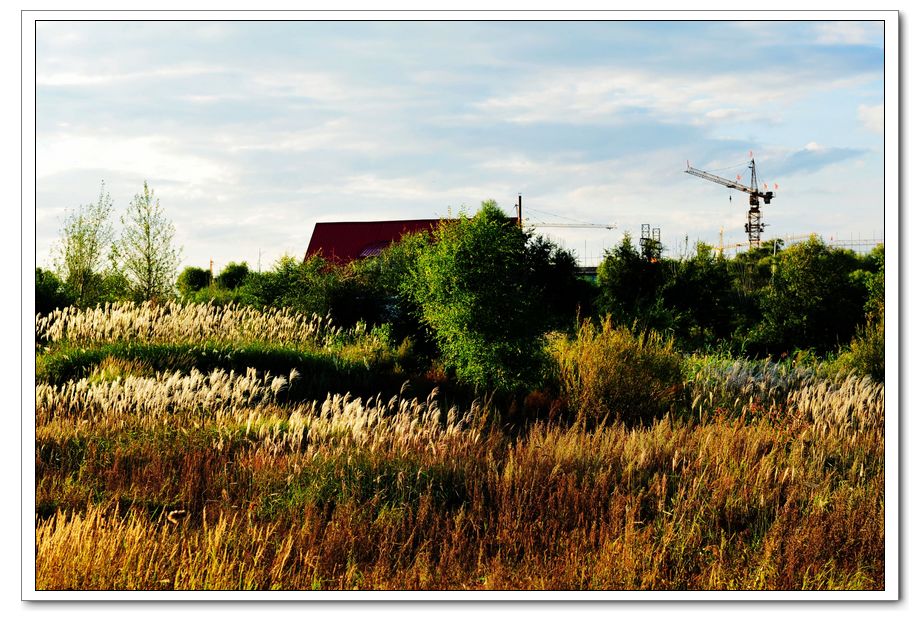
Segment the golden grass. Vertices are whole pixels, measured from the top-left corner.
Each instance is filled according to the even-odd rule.
[[[448,407],[435,392],[423,400],[401,396],[366,398],[335,394],[313,402],[289,402],[284,395],[299,379],[296,371],[279,377],[257,372],[154,373],[145,365],[105,359],[87,379],[36,385],[36,589],[883,589],[884,582],[884,385],[854,377],[824,379],[805,367],[698,359],[684,360],[683,381],[676,375],[676,356],[664,340],[638,340],[608,324],[553,343],[564,397],[593,425],[540,422],[505,429],[501,413],[478,401],[464,410]],[[236,308],[119,305],[88,311],[64,310],[37,320],[43,339],[83,346],[118,341],[326,343],[342,335],[320,321],[289,313]]]
[[[338,395],[309,405],[233,404],[210,411],[174,392],[169,417],[128,409],[118,414],[103,408],[77,426],[62,401],[47,406],[37,432],[37,499],[41,505],[58,507],[37,518],[37,588],[175,589],[380,589],[772,589],[883,588],[884,455],[880,419],[849,413],[859,424],[833,424],[816,404],[819,398],[851,402],[852,392],[793,392],[788,403],[812,412],[811,418],[762,416],[753,421],[713,414],[705,422],[665,419],[643,429],[611,424],[591,431],[540,423],[516,439],[489,424],[484,409],[444,413],[435,400],[353,399]],[[64,446],[83,452],[68,458]],[[172,523],[169,511],[186,511]]]
[[[148,303],[118,302],[92,308],[67,307],[36,318],[36,334],[40,340],[52,343],[65,341],[73,345],[88,345],[114,342],[167,343],[177,342],[192,343],[222,342],[227,343],[269,343],[292,346],[327,342],[342,333],[341,329],[333,326],[329,317],[309,316],[287,309],[266,308],[261,310],[251,307],[234,305],[192,304],[185,305],[172,302],[156,305]]]

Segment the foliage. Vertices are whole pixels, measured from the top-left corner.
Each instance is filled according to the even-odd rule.
[[[122,220],[123,232],[118,248],[118,257],[130,285],[133,297],[139,301],[172,298],[179,260],[179,250],[173,247],[174,226],[167,218],[152,190],[145,180],[142,194],[136,194]]]
[[[877,381],[884,381],[885,371],[885,359],[884,266],[884,247],[880,245],[870,253],[870,260],[874,263],[875,271],[862,273],[868,294],[865,306],[865,324],[857,328],[856,334],[846,349],[842,351],[832,365],[839,372],[870,376]]]
[[[577,326],[577,316],[589,316],[593,314],[597,289],[591,282],[579,276],[577,261],[573,254],[541,236],[529,236],[525,250],[525,263],[529,270],[528,276],[546,314],[548,327],[555,329],[571,329]]]
[[[239,263],[229,262],[224,268],[217,277],[217,284],[221,287],[228,290],[234,290],[241,286],[250,272],[249,268],[246,262]]]
[[[509,431],[492,400],[465,407],[429,391],[411,393],[394,369],[385,328],[340,330],[321,320],[278,309],[168,303],[61,309],[37,320],[37,328],[49,344],[36,354],[35,467],[35,570],[38,589],[781,589],[885,589],[885,385],[854,376],[828,381],[801,364],[694,358],[685,363],[683,391],[669,342],[652,333],[641,338],[608,322],[553,341],[556,360],[567,364],[560,376],[586,396],[579,404],[627,398],[638,406],[598,406],[592,422],[618,411],[629,424],[648,414],[647,424],[572,425],[539,421]]]
[[[75,303],[76,297],[72,290],[51,271],[35,268],[35,292],[36,314],[46,314],[58,308],[63,308]]]
[[[619,420],[628,423],[648,423],[668,411],[681,387],[680,357],[673,349],[672,343],[653,333],[636,338],[627,328],[615,327],[609,315],[598,327],[586,320],[581,325],[575,338],[557,336],[551,344],[550,351],[555,362],[562,395],[582,420],[593,423]]]
[[[317,403],[283,405],[275,400],[274,379],[242,375],[199,375],[174,377],[170,390],[155,388],[151,404],[137,398],[150,387],[150,378],[80,390],[41,387],[36,405],[36,589],[577,589],[766,590],[882,589],[886,586],[884,421],[867,417],[867,425],[798,424],[792,416],[741,423],[713,413],[707,422],[665,420],[646,427],[606,426],[590,430],[537,423],[516,438],[489,424],[482,408],[447,411],[435,399],[358,399],[337,394]],[[130,390],[139,407],[116,407]]]
[[[113,203],[111,197],[105,190],[105,185],[103,181],[97,202],[86,204],[66,213],[60,233],[60,238],[54,252],[54,268],[75,296],[75,303],[82,305],[94,303],[102,296],[105,289],[102,276],[114,237],[110,219]]]
[[[652,261],[637,250],[633,244],[630,235],[626,234],[619,245],[613,250],[607,250],[603,259],[597,270],[597,282],[599,290],[599,309],[602,314],[611,316],[614,322],[623,325],[633,325],[642,330],[658,327],[663,323],[663,312],[660,302],[659,290],[664,279],[661,261]]]
[[[422,248],[405,290],[418,304],[424,322],[432,331],[446,365],[455,371],[460,380],[478,388],[512,390],[526,386],[535,378],[541,365],[541,337],[547,322],[546,310],[527,264],[528,235],[507,218],[494,201],[485,201],[477,214],[471,218],[465,216],[456,221],[445,221],[435,230],[433,243]]]
[[[331,307],[332,293],[336,278],[335,270],[320,257],[315,255],[304,261],[290,255],[284,255],[275,264],[272,270],[260,273],[250,273],[246,281],[245,286],[256,301],[257,305],[279,308],[288,308],[298,313],[324,315],[329,313]]]
[[[211,273],[205,269],[192,266],[187,266],[179,275],[177,279],[177,288],[180,294],[185,298],[195,292],[207,287],[211,284]]]
[[[830,363],[834,373],[846,374],[852,373],[862,376],[868,376],[877,381],[883,382],[885,377],[885,343],[884,316],[858,328],[856,334],[847,347],[841,351],[837,358]]]
[[[356,303],[350,303],[341,291],[336,300],[334,314],[338,317],[346,317],[345,308],[350,305],[353,319],[373,324],[390,324],[391,336],[396,343],[407,337],[425,341],[426,333],[422,324],[420,307],[405,285],[416,265],[419,257],[432,240],[431,233],[424,231],[406,235],[389,246],[378,256],[351,263],[345,270],[346,278],[351,281],[351,289],[356,295]],[[360,312],[360,317],[353,315]]]
[[[669,325],[658,328],[670,327],[679,344],[684,348],[690,350],[698,349],[731,338],[738,317],[734,312],[736,298],[726,260],[715,256],[711,247],[699,242],[694,255],[685,261],[663,260],[664,275],[660,293],[662,306],[668,311]]]
[[[828,353],[851,339],[862,320],[867,294],[863,279],[853,273],[860,269],[859,259],[850,251],[829,248],[816,236],[807,241],[794,245],[778,254],[775,272],[771,283],[762,298],[763,319],[758,329],[759,339],[768,351],[777,353],[798,348],[813,348],[820,353]]]

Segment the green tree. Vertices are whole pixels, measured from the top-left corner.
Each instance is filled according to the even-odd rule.
[[[284,255],[276,262],[272,270],[261,273],[250,273],[245,283],[244,287],[256,304],[277,307],[288,307],[309,314],[327,315],[331,309],[332,291],[338,276],[327,262],[318,256],[311,256],[305,261],[289,255]]]
[[[219,286],[229,290],[234,290],[241,286],[248,275],[250,271],[246,262],[239,263],[229,262],[224,268],[217,277],[217,283]]]
[[[60,240],[54,250],[54,268],[60,277],[74,294],[76,304],[83,305],[94,303],[102,294],[105,277],[103,273],[114,236],[110,220],[113,203],[111,197],[105,190],[105,183],[102,182],[98,200],[66,213],[60,233]]]
[[[884,300],[884,245],[878,245],[870,254],[868,258],[869,267],[873,270],[859,273],[867,289],[867,300],[865,306],[865,324],[858,328],[848,347],[842,351],[835,365],[840,370],[847,371],[869,376],[878,381],[885,381],[885,323]]]
[[[695,254],[688,259],[663,262],[664,281],[661,287],[662,306],[670,313],[671,324],[678,342],[688,349],[699,348],[731,336],[736,320],[734,301],[735,297],[726,259],[714,255],[711,247],[701,242],[696,245]]]
[[[543,301],[545,312],[548,316],[550,327],[557,329],[577,329],[577,317],[593,315],[597,288],[594,284],[580,276],[576,258],[572,253],[556,245],[542,236],[530,236],[526,248],[525,263],[529,272],[529,278],[539,297]]]
[[[849,341],[864,318],[864,306],[868,297],[864,279],[859,276],[860,261],[852,251],[830,248],[814,235],[810,240],[792,246],[778,254],[772,281],[762,298],[763,321],[759,327],[760,341],[773,353],[798,349],[814,349],[819,353],[826,353]]]
[[[180,251],[173,246],[175,228],[160,206],[159,200],[145,181],[142,194],[136,194],[122,220],[123,232],[118,248],[119,257],[124,273],[130,284],[132,295],[138,300],[150,300],[171,297],[179,263]]]
[[[208,270],[198,267],[188,266],[179,275],[177,279],[177,287],[181,295],[188,296],[209,286],[211,282],[211,274]]]
[[[614,249],[605,251],[605,256],[598,268],[597,279],[600,294],[599,304],[601,312],[610,315],[615,323],[625,325],[635,325],[638,329],[659,328],[664,321],[662,308],[660,304],[660,289],[663,279],[662,264],[659,260],[652,261],[637,250],[632,243],[631,235],[625,234],[619,246]]]
[[[35,286],[36,314],[45,315],[58,308],[63,308],[74,304],[76,297],[71,289],[51,271],[36,268],[35,275]]]
[[[458,379],[479,388],[511,390],[527,386],[534,379],[542,361],[542,335],[547,322],[544,302],[530,275],[527,247],[530,236],[508,219],[494,201],[485,201],[477,214],[471,218],[465,216],[456,221],[445,221],[435,230],[433,243],[423,248],[405,286],[420,308],[423,322],[431,329],[446,364],[455,371]]]

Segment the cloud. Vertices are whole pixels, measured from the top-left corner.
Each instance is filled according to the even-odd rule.
[[[875,33],[870,31],[873,25],[865,23],[846,21],[848,22],[832,22],[820,23],[815,26],[816,39],[818,43],[829,45],[864,45],[870,43]],[[877,22],[874,27],[880,29]]]
[[[875,133],[882,134],[884,129],[884,105],[880,104],[875,106],[860,105],[858,109],[858,115],[860,120],[866,128]]]
[[[697,125],[725,122],[779,121],[781,106],[819,89],[837,89],[864,82],[869,76],[817,76],[803,70],[765,71],[757,74],[756,88],[751,88],[751,77],[743,73],[715,73],[703,75],[669,75],[664,73],[633,69],[592,68],[580,70],[568,69],[544,72],[525,89],[508,89],[521,94],[494,96],[476,103],[473,107],[485,114],[501,118],[508,122],[523,124],[553,122],[609,124],[631,123],[638,116],[652,116],[662,122],[684,122]]]
[[[508,210],[521,191],[526,213],[541,210],[588,222],[615,221],[633,232],[645,221],[661,227],[664,235],[716,235],[722,217],[740,227],[735,208],[716,187],[683,174],[685,159],[716,169],[740,162],[752,147],[769,181],[846,161],[823,174],[867,187],[879,170],[880,137],[868,131],[883,110],[859,103],[881,101],[881,49],[815,44],[814,22],[753,24],[760,36],[752,47],[751,34],[722,23],[486,23],[333,24],[329,23],[124,25],[75,23],[38,32],[38,243],[42,249],[54,235],[57,210],[94,199],[102,178],[122,208],[147,178],[171,211],[189,262],[257,260],[260,251],[265,266],[285,248],[301,256],[316,220],[430,217],[493,197]],[[866,212],[867,200],[829,199],[816,190],[797,217],[808,218],[819,208]],[[591,251],[592,230],[549,229],[554,236]],[[872,151],[864,169],[851,162],[861,147]],[[806,179],[799,178],[795,189],[802,194]]]
[[[867,149],[839,148],[823,146],[814,142],[810,142],[801,149],[789,152],[784,157],[770,163],[770,173],[773,178],[783,175],[791,176],[815,172],[833,164],[858,157],[866,153]]]
[[[36,77],[36,84],[40,87],[54,87],[93,86],[118,82],[172,78],[194,77],[209,74],[222,73],[227,70],[219,66],[196,64],[184,64],[131,72],[98,72],[62,71],[58,72],[40,71]]]
[[[36,176],[39,180],[63,172],[78,169],[105,169],[117,172],[134,174],[141,178],[156,178],[188,183],[216,182],[229,179],[230,175],[224,164],[210,158],[190,154],[179,141],[156,135],[130,137],[93,134],[62,133],[51,136],[39,136],[36,145]]]

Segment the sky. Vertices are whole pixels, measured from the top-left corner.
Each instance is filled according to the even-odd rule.
[[[534,230],[568,248],[592,265],[627,232],[637,239],[643,223],[660,229],[667,254],[677,257],[700,240],[717,245],[722,228],[726,244],[745,242],[747,196],[684,173],[687,163],[731,179],[743,174],[752,151],[760,180],[778,185],[777,198],[762,210],[768,238],[816,233],[826,238],[881,238],[884,230],[883,177],[883,26],[882,22],[90,22],[45,21],[38,24],[36,47],[36,262],[47,266],[66,211],[96,201],[103,180],[119,217],[147,181],[175,226],[183,264],[219,269],[232,260],[266,270],[284,254],[304,256],[315,222],[446,217],[475,212],[483,200],[494,199],[511,215],[519,193],[529,222],[614,224],[617,229],[538,227]]]

